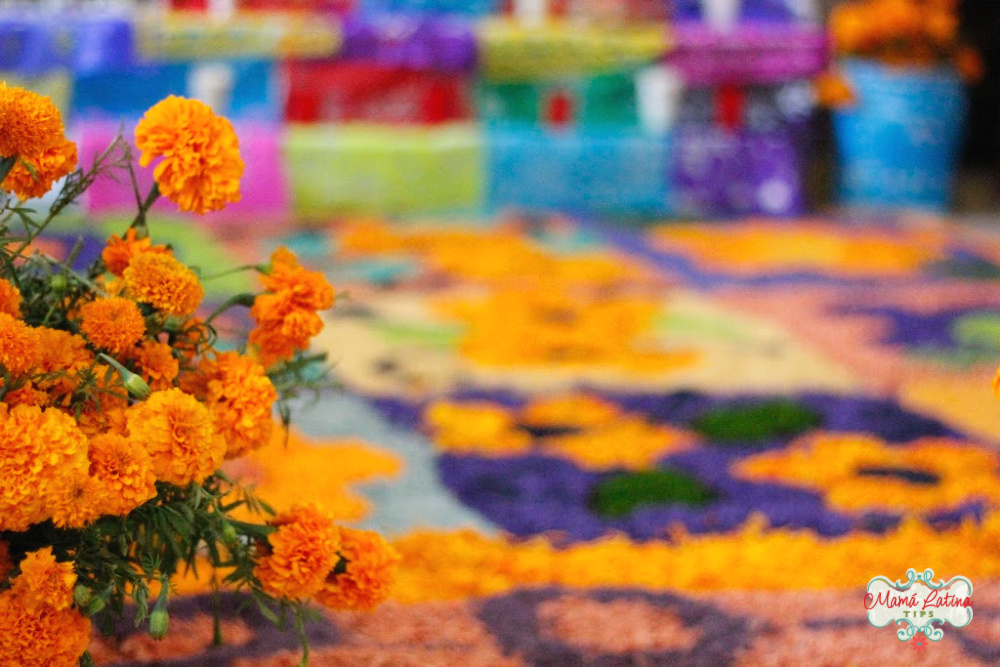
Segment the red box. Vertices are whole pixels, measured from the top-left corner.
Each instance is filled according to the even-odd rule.
[[[399,67],[347,61],[339,62],[296,61],[283,64],[288,93],[285,111],[286,120],[292,122],[364,122],[398,124],[434,124],[472,119],[474,112],[470,81],[467,74],[420,71]]]

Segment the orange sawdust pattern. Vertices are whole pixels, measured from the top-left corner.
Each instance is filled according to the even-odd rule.
[[[519,411],[486,401],[458,402],[439,400],[427,407],[424,419],[436,446],[444,451],[495,456],[517,455],[533,450],[567,459],[587,469],[600,470],[623,468],[638,470],[651,468],[666,455],[690,448],[695,442],[694,435],[671,427],[653,424],[638,416],[622,414],[616,406],[585,394],[567,394],[536,399]],[[534,438],[521,424],[526,424],[538,429],[550,429],[551,434]]]
[[[370,256],[409,254],[421,257],[430,271],[462,280],[484,285],[529,287],[541,281],[564,285],[570,284],[601,288],[649,283],[654,280],[654,272],[640,263],[608,250],[582,252],[571,254],[554,253],[533,242],[518,225],[509,225],[491,229],[405,228],[378,221],[356,221],[341,229],[336,235],[339,253],[346,258]]]
[[[406,602],[494,595],[522,585],[560,585],[577,588],[624,586],[660,590],[700,591],[749,588],[768,590],[863,588],[875,573],[904,572],[916,563],[931,563],[938,572],[959,572],[973,580],[1000,577],[1000,514],[988,514],[980,526],[970,521],[947,531],[936,531],[918,520],[909,520],[883,535],[861,533],[828,539],[809,531],[769,530],[760,523],[750,523],[732,534],[697,536],[675,531],[674,540],[637,543],[621,535],[559,549],[544,537],[523,541],[485,537],[470,531],[449,532],[417,532],[393,542],[402,557],[395,599]],[[735,573],[753,573],[747,578]]]
[[[341,522],[362,519],[368,512],[368,502],[350,490],[350,484],[376,477],[397,475],[401,468],[401,461],[390,453],[357,440],[310,440],[293,431],[285,439],[285,429],[276,427],[269,445],[252,453],[247,457],[226,463],[224,469],[239,483],[255,486],[255,494],[279,512],[286,511],[296,504],[317,503]]]
[[[541,603],[537,613],[543,637],[554,639],[575,647],[603,654],[628,654],[639,651],[691,650],[699,640],[701,632],[686,625],[674,610],[661,608],[644,601],[622,599],[602,602],[577,595],[567,595]]]
[[[865,434],[833,434],[821,433],[805,437],[784,450],[761,453],[743,460],[735,466],[734,472],[745,479],[794,485],[821,491],[831,507],[849,511],[881,509],[907,513],[954,508],[973,501],[985,501],[995,507],[1000,501],[1000,478],[997,474],[998,457],[996,453],[959,441],[927,437],[905,445],[891,445],[876,437]],[[897,476],[858,474],[864,470],[889,471],[897,470],[924,475],[937,481],[930,484],[915,483]]]
[[[463,296],[439,299],[436,304],[439,314],[462,322],[467,327],[459,344],[460,353],[483,366],[501,367],[522,366],[572,368],[591,368],[605,366],[636,372],[660,372],[685,368],[698,361],[698,353],[689,349],[669,349],[654,334],[654,324],[664,307],[663,298],[621,295],[613,299],[601,294],[585,293],[550,286],[545,289],[528,292],[517,289],[497,289],[481,298]]]
[[[846,276],[904,276],[945,257],[945,235],[935,230],[908,230],[894,234],[884,231],[851,231],[817,223],[797,223],[793,226],[762,222],[735,226],[721,225],[711,228],[701,225],[660,226],[649,233],[653,244],[661,250],[684,253],[693,256],[699,263],[729,272],[744,274],[759,272],[785,272],[811,270]]]

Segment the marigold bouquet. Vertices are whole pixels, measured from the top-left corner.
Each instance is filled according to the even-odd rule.
[[[130,228],[108,240],[100,259],[86,269],[74,269],[77,247],[64,262],[32,250],[33,240],[103,172],[122,168],[136,184],[128,143],[120,137],[86,169],[78,168],[76,146],[65,137],[60,113],[48,98],[0,82],[0,549],[0,664],[58,666],[90,663],[91,618],[113,621],[129,603],[157,639],[167,634],[171,576],[206,563],[216,584],[242,590],[274,621],[291,613],[303,639],[303,663],[309,658],[303,627],[309,599],[334,608],[369,609],[387,597],[397,557],[378,534],[339,527],[319,506],[297,506],[279,515],[222,471],[223,461],[241,456],[271,441],[277,411],[287,427],[290,399],[329,380],[323,356],[307,353],[310,340],[323,327],[318,311],[333,307],[334,290],[320,273],[303,269],[292,253],[280,248],[266,266],[245,267],[260,272],[262,292],[235,296],[212,313],[201,316],[204,277],[175,257],[170,247],[153,243],[146,220],[151,205],[162,194],[186,211],[204,214],[238,200],[243,166],[233,125],[200,102],[172,96],[150,108],[135,130],[141,168],[157,160],[152,191],[143,199],[135,186],[138,212]],[[239,350],[219,350],[213,323],[225,310],[247,306],[255,326]],[[24,203],[47,193],[64,178],[47,212],[38,214]]]
[[[957,0],[855,0],[839,4],[831,11],[829,27],[834,51],[837,56],[877,61],[889,66],[904,67],[930,67],[938,65],[952,65],[968,81],[978,80],[983,75],[983,66],[978,52],[960,41],[958,31]],[[834,70],[820,77],[817,82],[817,90],[820,101],[830,106],[839,106],[853,102],[852,90],[843,77]]]

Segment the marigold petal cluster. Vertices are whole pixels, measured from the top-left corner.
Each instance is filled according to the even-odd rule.
[[[101,487],[95,479],[84,473],[66,481],[57,492],[53,494],[49,501],[49,512],[54,525],[59,528],[78,529],[86,527],[108,512],[104,511],[108,499],[105,489]]]
[[[10,557],[9,543],[3,540],[0,540],[0,584],[2,584],[6,579],[8,575],[13,569],[13,564]]]
[[[155,479],[150,455],[142,445],[135,441],[116,433],[107,433],[90,438],[89,445],[90,474],[106,495],[103,513],[123,516],[156,495]]]
[[[153,245],[150,237],[138,238],[136,228],[128,229],[124,238],[114,235],[109,238],[101,256],[107,270],[114,275],[120,278],[134,256],[146,253],[152,253],[172,255],[172,251],[165,245]]]
[[[292,357],[296,350],[303,350],[307,348],[311,339],[323,329],[323,322],[316,311],[332,308],[335,298],[335,291],[321,272],[307,270],[300,266],[294,255],[285,248],[279,248],[272,256],[270,272],[260,279],[268,291],[257,297],[251,310],[251,316],[257,324],[251,332],[249,339],[265,368]]]
[[[28,553],[20,564],[20,574],[15,580],[12,588],[15,594],[23,596],[27,608],[34,611],[43,606],[50,606],[59,612],[73,605],[73,591],[77,578],[72,562],[57,562],[52,552],[52,547],[45,547],[40,550]]]
[[[22,667],[76,667],[82,654],[86,651],[91,635],[91,622],[74,607],[58,608],[51,604],[33,605],[34,599],[24,593],[19,581],[23,575],[15,580],[13,587],[0,594],[0,664]]]
[[[145,320],[138,306],[132,300],[120,297],[109,297],[95,300],[83,305],[80,309],[81,320],[80,329],[95,346],[109,351],[115,354],[121,354],[133,347],[142,338],[146,331]]]
[[[328,576],[339,560],[337,552],[340,547],[340,531],[329,516],[313,505],[294,506],[289,512],[277,515],[271,523],[278,529],[268,536],[267,545],[262,547],[264,556],[258,560],[254,573],[261,583],[263,590],[274,597],[294,600],[312,597],[323,587]]]
[[[0,157],[19,156],[23,158],[35,158],[64,139],[64,128],[60,112],[49,98],[21,88],[7,86],[6,82],[0,81]]]
[[[274,426],[273,405],[277,398],[277,392],[262,366],[252,358],[233,352],[218,353],[214,358],[206,357],[199,366],[196,377],[201,389],[200,395],[212,414],[217,432],[227,444],[226,458],[235,458],[244,455],[269,443]]]
[[[216,435],[210,411],[192,396],[175,388],[167,390],[155,392],[145,401],[129,408],[126,414],[130,437],[144,446],[151,457],[153,470],[157,479],[184,487],[191,482],[199,483],[218,469],[222,463],[226,449],[226,443]]]
[[[0,450],[0,530],[20,531],[51,516],[51,501],[62,494],[76,478],[87,477],[87,440],[72,417],[54,408],[41,409],[33,406],[21,405],[13,407],[0,403],[0,440],[4,445]]]
[[[18,318],[21,316],[20,309],[22,298],[20,291],[15,285],[0,277],[0,313],[5,313],[13,317]]]
[[[245,167],[239,153],[239,142],[232,125],[228,120],[215,114],[209,106],[199,101],[171,95],[149,109],[136,128],[136,145],[141,150],[140,163],[145,168],[158,156],[164,158],[154,169],[154,177],[161,193],[177,204],[181,210],[200,213],[223,209],[228,203],[240,201],[240,181]]]
[[[320,604],[333,609],[370,610],[388,598],[395,580],[397,567],[400,556],[377,532],[342,528],[340,554],[347,562],[343,572],[331,573],[323,587],[315,597]]]
[[[51,190],[54,183],[70,173],[76,168],[78,160],[77,148],[74,142],[64,138],[44,151],[39,156],[32,158],[25,157],[21,159],[31,165],[32,171],[20,162],[10,171],[3,183],[3,188],[14,193],[21,201],[43,196]]]
[[[151,340],[145,340],[132,353],[131,357],[137,364],[142,377],[154,391],[169,389],[173,386],[173,381],[178,377],[180,366],[173,353],[173,349],[169,344]]]
[[[21,375],[34,368],[37,363],[41,350],[36,331],[21,321],[4,312],[0,312],[0,366],[13,375]]]
[[[197,274],[171,255],[159,253],[142,253],[132,258],[129,265],[123,272],[123,276],[126,292],[140,303],[145,303],[168,315],[187,316],[193,314],[200,305],[204,296],[204,292]]]

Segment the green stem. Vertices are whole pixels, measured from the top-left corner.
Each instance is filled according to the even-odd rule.
[[[232,269],[213,274],[210,274],[206,276],[201,276],[201,281],[204,282],[223,277],[244,271],[251,270],[255,270],[262,273],[265,268],[260,265],[244,265]]]
[[[242,293],[229,298],[212,313],[205,321],[205,325],[210,325],[217,317],[221,315],[230,308],[237,305],[242,305],[246,307],[252,307],[257,295],[246,293]]]
[[[136,217],[129,227],[136,229],[138,233],[146,228],[146,214],[161,194],[157,184],[154,182],[146,199],[141,205]]]

